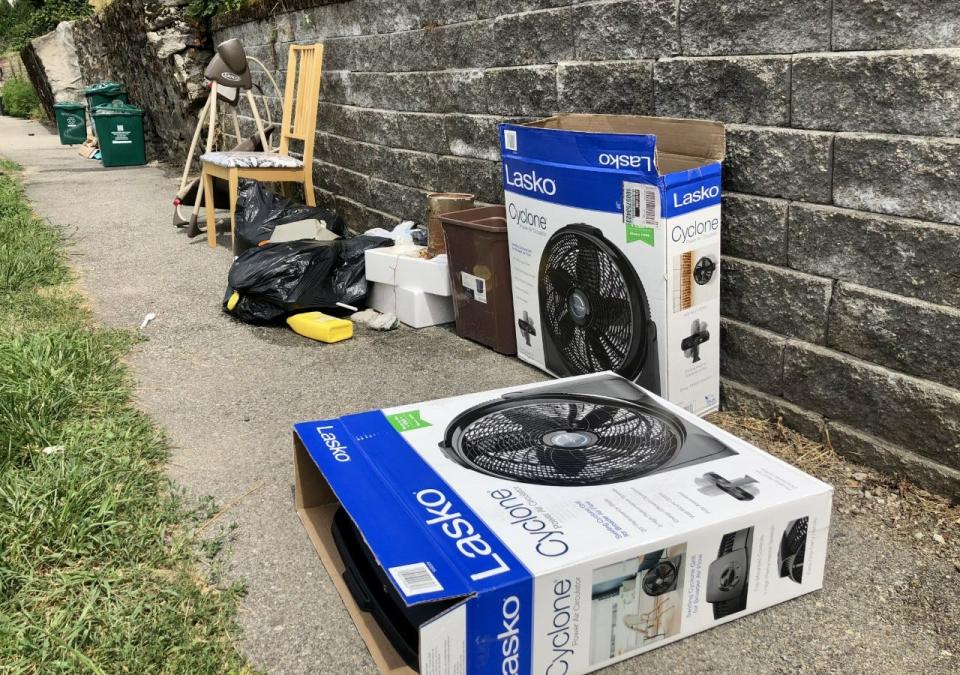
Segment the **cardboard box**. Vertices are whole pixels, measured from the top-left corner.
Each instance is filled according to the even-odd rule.
[[[719,296],[721,165],[725,149],[724,125],[709,121],[602,115],[561,115],[525,124],[502,124],[500,134],[519,358],[560,377],[611,369],[700,416],[719,406]]]
[[[381,672],[412,672],[401,653],[424,674],[589,672],[822,587],[832,495],[831,487],[611,373],[601,373],[299,424],[295,428],[296,501],[300,517]]]

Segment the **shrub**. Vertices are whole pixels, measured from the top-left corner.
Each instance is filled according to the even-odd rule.
[[[14,77],[4,81],[1,93],[4,113],[16,117],[27,118],[39,114],[39,99],[33,87],[29,81],[20,77]]]

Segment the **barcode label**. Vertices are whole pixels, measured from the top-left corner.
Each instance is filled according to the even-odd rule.
[[[632,182],[623,182],[623,217],[626,228],[626,243],[641,242],[655,247],[656,233],[660,226],[659,189],[654,185]]]
[[[517,151],[517,138],[516,131],[508,129],[504,131],[504,143],[505,149],[512,151]]]
[[[648,186],[643,192],[643,222],[645,226],[654,227],[657,222],[657,190]]]
[[[412,596],[427,593],[442,591],[443,587],[438,581],[426,563],[416,563],[387,569],[405,596]]]

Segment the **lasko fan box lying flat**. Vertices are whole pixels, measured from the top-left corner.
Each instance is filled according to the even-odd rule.
[[[297,511],[380,670],[391,673],[585,673],[822,587],[832,488],[615,374],[604,372],[295,425]]]

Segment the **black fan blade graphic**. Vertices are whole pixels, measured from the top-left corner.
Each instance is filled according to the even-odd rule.
[[[533,431],[546,429],[548,430],[556,426],[562,426],[555,423],[555,421],[543,415],[541,411],[533,410],[524,406],[522,407],[507,408],[502,411],[505,418],[529,431]]]
[[[582,419],[582,423],[587,430],[596,431],[600,431],[609,424],[612,423],[617,413],[617,409],[607,406],[594,406]]]
[[[595,371],[599,371],[615,369],[620,364],[614,365],[611,355],[604,345],[601,334],[593,330],[586,332],[587,341],[590,351],[590,359]]]
[[[581,449],[563,449],[542,446],[537,449],[537,457],[541,464],[551,467],[561,474],[577,478],[586,467],[589,461],[587,453]]]
[[[565,302],[563,313],[559,316],[556,324],[558,337],[565,344],[572,344],[574,340],[578,328],[566,308]]]
[[[630,325],[632,321],[630,302],[624,298],[616,297],[608,297],[603,299],[603,307],[605,314],[609,318],[607,323],[610,325]]]
[[[598,287],[597,270],[597,258],[599,253],[592,245],[582,242],[577,250],[577,256],[575,265],[576,281],[580,289],[592,289]]]
[[[565,304],[565,297],[576,288],[576,282],[572,276],[565,270],[558,267],[552,267],[546,271],[545,275],[551,286],[554,292],[560,296],[562,302]]]

